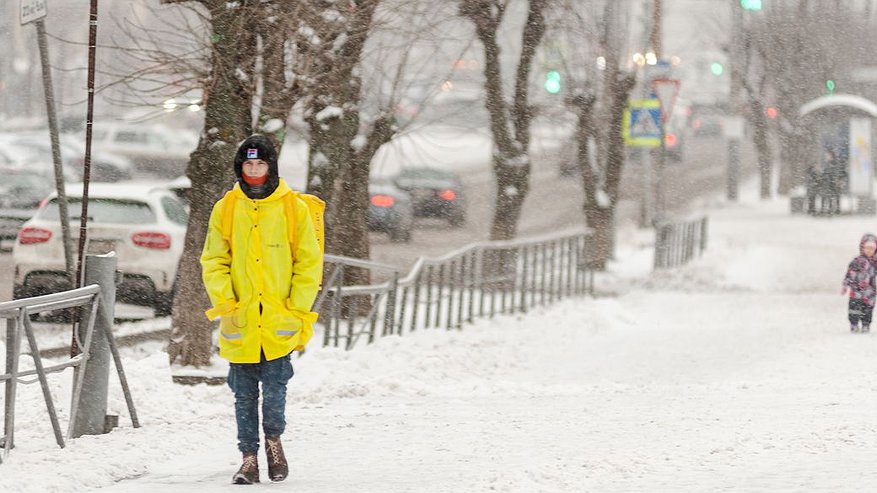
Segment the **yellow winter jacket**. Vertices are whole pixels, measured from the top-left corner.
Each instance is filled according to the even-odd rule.
[[[200,260],[203,280],[213,307],[205,313],[212,320],[220,317],[220,356],[233,363],[259,363],[262,350],[267,360],[273,360],[304,347],[313,334],[313,325],[318,315],[310,311],[319,289],[322,272],[322,258],[306,203],[295,197],[295,225],[298,239],[293,263],[287,228],[287,222],[283,196],[293,192],[281,178],[276,190],[264,199],[249,199],[237,183],[231,193],[215,204],[210,217],[206,239]],[[223,200],[235,199],[230,243],[223,238],[221,220]]]

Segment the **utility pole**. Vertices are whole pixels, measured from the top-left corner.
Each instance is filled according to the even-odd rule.
[[[662,220],[666,212],[666,207],[664,193],[665,139],[665,132],[664,123],[662,120],[661,124],[660,141],[660,145],[651,151],[654,155],[655,171],[655,222]],[[652,24],[649,38],[651,50],[655,57],[656,63],[662,63],[663,57],[662,43],[663,35],[662,23],[663,21],[663,0],[654,0],[652,15]],[[649,87],[651,88],[652,80],[648,80]]]
[[[727,181],[726,196],[729,201],[738,201],[738,195],[740,168],[740,141],[742,137],[742,118],[740,109],[741,103],[742,51],[742,36],[743,12],[737,0],[730,0],[732,12],[731,43],[730,58],[729,62],[730,68],[729,109],[730,116],[725,125],[725,134],[727,141]]]
[[[659,61],[662,57],[663,52],[662,47],[662,42],[663,32],[662,28],[663,10],[663,0],[653,0],[652,21],[649,42],[652,51]]]

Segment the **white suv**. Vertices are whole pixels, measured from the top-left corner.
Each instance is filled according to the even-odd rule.
[[[89,187],[87,253],[102,254],[115,250],[122,279],[117,288],[117,301],[154,307],[158,317],[170,314],[178,264],[183,248],[188,216],[185,206],[173,193],[161,186],[138,184],[114,184],[96,183]],[[56,194],[52,193],[43,203],[35,216],[23,225],[13,249],[14,274],[14,298],[22,298],[55,292],[69,288],[64,272],[65,264]],[[81,211],[82,184],[67,185],[71,231],[76,252]]]

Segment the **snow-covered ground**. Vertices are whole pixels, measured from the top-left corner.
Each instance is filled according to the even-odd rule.
[[[716,203],[710,211],[710,244],[705,256],[680,269],[652,274],[650,234],[625,227],[620,232],[618,258],[597,281],[598,298],[572,299],[525,315],[483,320],[460,331],[430,330],[383,339],[350,352],[316,347],[296,362],[287,405],[289,425],[284,438],[292,473],[287,482],[260,487],[300,492],[641,491],[867,491],[877,489],[877,396],[877,335],[849,334],[839,282],[863,232],[877,230],[875,217],[814,218],[789,215],[786,200],[758,203],[754,186],[748,186],[739,205]],[[107,435],[76,439],[63,450],[55,446],[38,385],[19,386],[16,448],[0,468],[0,491],[81,491],[91,488],[140,492],[239,491],[228,482],[238,465],[231,394],[226,387],[173,385],[160,343],[122,351],[143,427],[132,430],[118,386],[111,387],[111,412],[121,414],[121,427]],[[70,373],[50,378],[62,417],[67,417]]]

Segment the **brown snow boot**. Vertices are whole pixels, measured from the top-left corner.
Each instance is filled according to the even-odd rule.
[[[275,482],[283,481],[288,476],[288,465],[279,436],[275,437],[265,437],[265,450],[267,458],[269,479]]]
[[[243,461],[240,468],[233,477],[233,484],[248,484],[259,483],[259,473],[257,455],[254,451],[247,453],[243,453]]]

